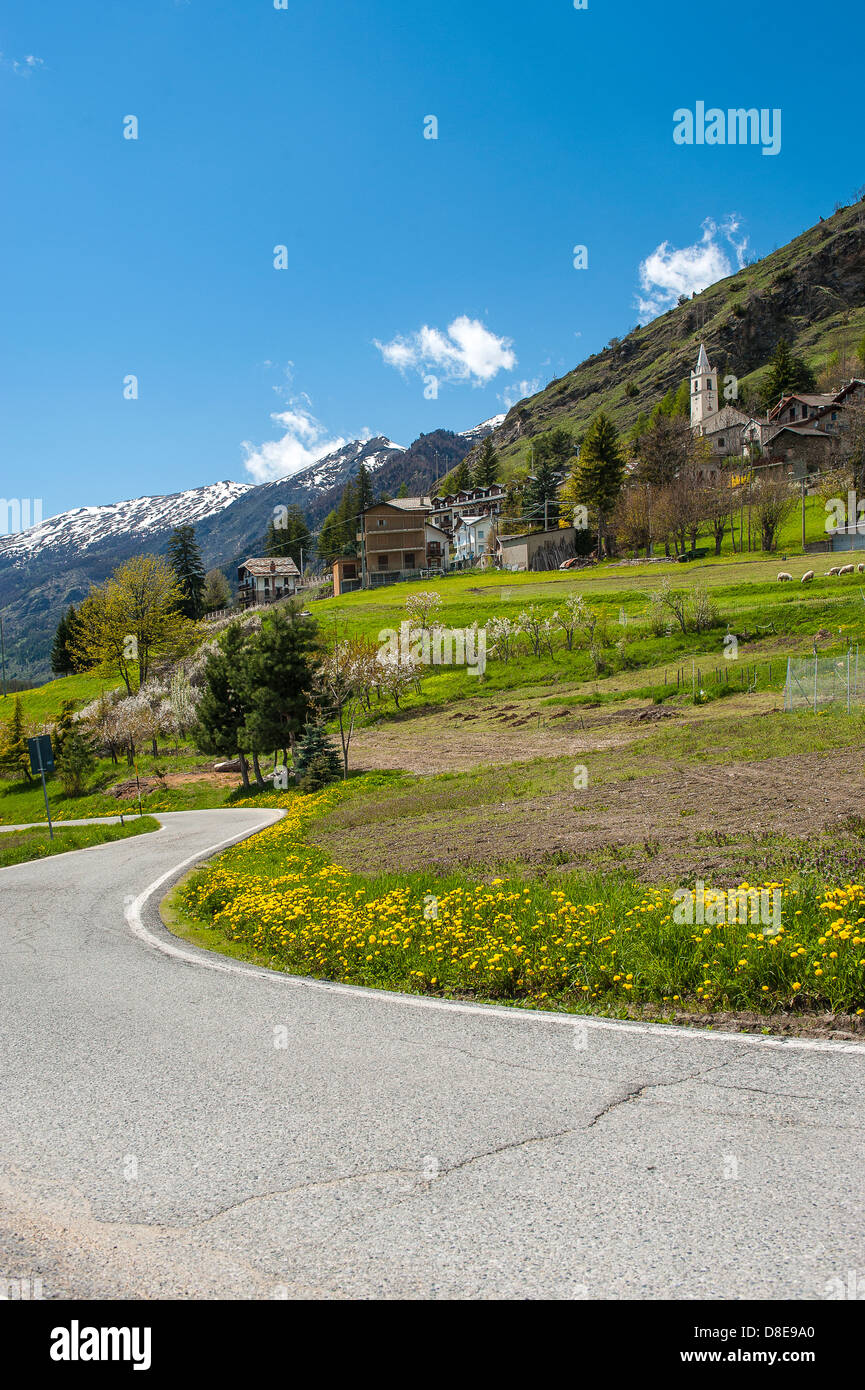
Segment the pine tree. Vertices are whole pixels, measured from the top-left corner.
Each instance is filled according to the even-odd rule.
[[[221,636],[217,649],[208,656],[204,670],[204,690],[196,712],[196,721],[192,734],[197,747],[204,753],[217,754],[227,758],[239,757],[244,788],[249,789],[249,775],[243,743],[246,717],[248,709],[246,665],[248,654],[248,640],[239,622],[232,622]]]
[[[786,395],[813,390],[814,384],[814,374],[804,361],[793,354],[785,339],[780,339],[777,345],[762,383],[762,399],[765,410],[770,410]]]
[[[343,554],[341,529],[336,510],[332,510],[325,519],[322,525],[317,542],[317,553],[319,558],[324,565],[329,566]]]
[[[356,478],[356,504],[358,513],[373,505],[374,497],[370,476],[365,464],[361,461]]]
[[[50,659],[51,669],[54,674],[61,677],[69,675],[76,669],[73,657],[73,642],[77,630],[78,620],[74,605],[70,605],[69,609],[60,618],[56,631]]]
[[[499,461],[491,436],[487,436],[482,443],[480,449],[473,472],[473,483],[476,488],[487,488],[493,485],[498,479]]]
[[[558,504],[561,479],[560,473],[551,458],[543,458],[536,468],[533,477],[528,478],[523,495],[524,511],[535,526],[543,525],[545,520],[550,527],[558,525],[559,509]]]
[[[354,555],[357,549],[357,535],[360,525],[360,510],[359,491],[356,483],[348,482],[344,490],[337,510],[340,544],[339,555]]]
[[[260,630],[249,643],[243,670],[243,690],[246,707],[245,726],[241,741],[249,750],[272,751],[293,749],[297,737],[311,717],[313,710],[311,692],[314,676],[313,653],[317,626],[311,619],[302,618],[294,604],[269,613],[262,622]]]
[[[5,725],[3,741],[0,747],[0,767],[16,781],[31,782],[29,751],[22,707],[20,697],[16,697],[14,704],[12,715]]]
[[[297,745],[294,760],[295,775],[301,791],[315,791],[328,784],[341,779],[343,770],[341,757],[335,746],[328,737],[322,723],[314,722],[307,725]]]
[[[574,472],[574,490],[580,502],[596,510],[598,518],[598,558],[601,559],[602,539],[605,519],[617,500],[624,481],[625,463],[620,447],[617,429],[608,416],[601,412],[594,417],[586,433]]]
[[[300,570],[302,562],[308,559],[312,543],[311,536],[305,517],[300,507],[293,505],[286,508],[278,508],[278,513],[269,523],[264,542],[264,554],[270,558],[291,558]]]
[[[447,485],[447,491],[454,494],[471,490],[472,486],[472,475],[468,462],[465,457],[454,471]]]
[[[194,527],[183,524],[172,531],[167,548],[167,558],[183,597],[180,608],[186,617],[196,620],[201,617],[204,607],[203,599],[206,579],[205,567],[195,537]]]
[[[56,761],[61,756],[66,738],[75,725],[74,715],[75,701],[70,699],[62,701],[61,711],[54,726],[52,737],[52,744]]]
[[[61,751],[57,760],[57,772],[67,796],[80,795],[85,789],[87,780],[97,764],[91,744],[80,724],[75,724],[68,730],[63,739]]]

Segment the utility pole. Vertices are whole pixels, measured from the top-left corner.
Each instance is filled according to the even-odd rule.
[[[806,541],[806,478],[803,477],[801,485],[801,535],[803,554],[805,553]]]

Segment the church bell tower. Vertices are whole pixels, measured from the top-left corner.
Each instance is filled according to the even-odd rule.
[[[717,375],[711,366],[703,344],[701,344],[695,369],[691,373],[691,387],[690,406],[691,426],[701,433],[718,411],[718,380]]]

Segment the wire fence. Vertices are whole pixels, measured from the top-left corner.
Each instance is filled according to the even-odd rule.
[[[860,664],[858,644],[845,653],[834,657],[818,657],[788,658],[787,679],[785,689],[785,711],[790,712],[799,709],[809,709],[815,712],[825,708],[841,706],[850,711],[853,705],[865,703],[865,660]]]

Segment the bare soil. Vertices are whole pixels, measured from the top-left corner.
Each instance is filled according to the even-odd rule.
[[[443,871],[470,866],[491,870],[503,865],[554,866],[561,872],[606,868],[629,871],[648,882],[668,882],[696,874],[719,886],[735,883],[756,872],[775,876],[783,863],[807,865],[808,857],[824,852],[854,881],[865,875],[865,821],[865,771],[862,758],[847,751],[698,767],[672,763],[661,773],[574,790],[565,767],[560,792],[536,797],[516,797],[498,804],[441,806],[424,814],[420,788],[417,814],[389,819],[381,803],[365,826],[323,822],[316,837],[347,867],[364,872],[373,861],[378,871],[416,871],[420,865]],[[547,730],[537,744],[547,758],[554,752]]]

